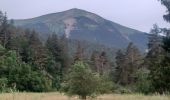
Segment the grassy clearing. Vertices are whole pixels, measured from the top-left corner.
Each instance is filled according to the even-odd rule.
[[[3,93],[5,94],[0,94],[0,100],[79,100],[77,99],[79,98],[75,97],[70,98],[62,94],[58,93]],[[96,98],[95,100],[170,100],[170,96],[158,96],[160,95],[155,96],[151,96],[137,95],[133,94],[135,95],[126,95],[112,94],[108,95],[110,94],[106,95],[103,95]]]

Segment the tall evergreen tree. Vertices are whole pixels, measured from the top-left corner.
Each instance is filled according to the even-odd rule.
[[[155,65],[156,63],[160,63],[161,61],[160,57],[163,53],[163,50],[161,46],[162,44],[162,39],[160,35],[161,31],[161,29],[155,24],[154,26],[153,24],[153,29],[151,29],[149,37],[148,48],[148,52],[145,60],[145,64],[147,68],[148,68]]]
[[[92,55],[91,56],[91,62],[92,70],[99,73],[99,68],[100,64],[99,59],[99,52],[97,51],[93,51]]]
[[[69,53],[67,52],[69,52],[68,47],[68,40],[64,34],[63,37],[62,35],[60,40],[61,42],[60,46],[61,44],[60,48],[61,46],[61,56],[62,60],[61,61],[63,69],[63,72],[67,72],[67,71],[69,67],[70,61],[69,57]]]
[[[91,56],[92,67],[93,65],[92,69],[101,75],[105,74],[109,72],[111,68],[110,61],[109,63],[107,56],[105,51],[104,53],[104,51],[100,53],[101,52],[94,51]]]
[[[137,70],[138,70],[142,62],[140,61],[142,61],[142,57],[138,48],[134,45],[132,44],[134,43],[130,43],[128,47],[127,46],[127,50],[125,56],[125,63],[128,68],[127,67],[128,73],[127,77],[128,75],[128,84],[132,84],[136,82],[136,75],[135,75]]]
[[[170,40],[169,35],[169,29],[164,29],[162,30],[166,33],[166,37],[164,37],[162,42],[161,43],[162,46],[159,45],[159,48],[155,48],[157,49],[157,52],[153,53],[155,54],[155,58],[150,59],[150,60],[153,64],[149,66],[150,68],[150,72],[149,76],[151,81],[152,87],[153,85],[153,90],[154,92],[158,92],[162,94],[162,93],[169,92],[170,90],[170,77],[169,79],[170,71],[170,64],[169,60],[170,62],[169,51],[170,45],[169,45]],[[170,22],[170,1],[168,0],[160,0],[163,5],[167,8],[167,14],[163,16],[166,21],[169,22]],[[163,53],[159,53],[160,49],[159,49],[160,47],[163,51]]]
[[[58,76],[55,76],[59,78],[55,81],[58,81],[59,85],[62,82],[64,74],[65,73],[67,68],[68,68],[67,66],[69,65],[68,62],[69,61],[67,52],[68,52],[67,46],[67,42],[64,37],[60,38],[54,33],[55,34],[51,34],[53,35],[48,37],[50,38],[47,39],[46,45],[51,55],[54,59],[54,60],[57,64],[57,65],[53,67],[57,69],[55,70],[53,70],[52,73],[55,73],[54,71],[56,71],[56,75]]]
[[[100,64],[99,69],[99,74],[104,75],[102,74],[106,74],[109,70],[110,68],[110,65],[107,57],[106,52],[102,51],[104,52],[101,52],[100,56],[99,54],[99,60]]]
[[[35,67],[36,65],[37,70],[38,69],[44,70],[46,66],[48,60],[47,59],[47,55],[48,57],[47,53],[47,49],[44,47],[43,46],[40,40],[39,41],[38,32],[37,34],[34,30],[30,36],[29,41],[31,51],[31,55],[30,60],[31,58],[31,62]]]
[[[119,51],[117,54],[116,63],[117,61],[117,68],[118,72],[117,72],[120,77],[119,78],[118,82],[123,85],[130,85],[135,83],[136,81],[136,75],[135,75],[137,70],[139,69],[141,62],[141,57],[142,59],[140,52],[137,47],[132,44],[134,43],[130,43],[127,48],[125,53],[123,56],[122,52]]]
[[[79,41],[77,48],[74,58],[74,62],[79,61],[83,61],[84,59],[84,49],[81,45]]]
[[[167,14],[166,14],[162,17],[168,22],[170,22],[170,1],[168,0],[160,0],[158,1],[162,1],[161,2],[167,9]]]
[[[49,73],[47,70],[49,66],[48,67],[50,56],[49,57],[48,52],[47,48],[43,45],[39,39],[38,35],[39,34],[34,31],[32,31],[31,35],[30,33],[29,42],[29,48],[27,49],[30,49],[29,58],[29,62],[27,63],[31,64],[33,70],[34,68],[34,70],[39,72],[43,75],[44,75],[45,78],[47,78],[47,80],[52,80],[53,78]]]
[[[2,19],[1,23],[0,36],[0,41],[3,46],[6,47],[7,43],[9,42],[10,36],[9,32],[8,31],[9,25],[7,19],[6,12],[4,16],[3,14],[1,15],[0,16],[2,17],[1,21]]]
[[[125,66],[124,63],[124,59],[125,61],[124,56],[125,56],[123,52],[121,51],[123,50],[118,50],[116,54],[116,58],[114,59],[116,59],[116,63],[115,74],[115,82],[118,83],[122,82],[123,73],[122,72],[123,70],[121,69]]]

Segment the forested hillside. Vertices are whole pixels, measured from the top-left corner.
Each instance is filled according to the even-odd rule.
[[[50,33],[54,32],[60,36],[65,34],[67,38],[76,40],[87,41],[91,43],[94,43],[107,46],[108,47],[118,48],[119,49],[124,48],[129,45],[128,44],[128,43],[133,42],[140,50],[144,52],[146,50],[147,46],[148,37],[147,33],[141,32],[137,30],[126,27],[111,21],[105,19],[93,13],[83,10],[74,8],[66,11],[55,13],[45,15],[29,19],[14,20],[14,25],[19,27],[33,29],[41,33],[40,35],[45,41],[47,37],[48,37]]]

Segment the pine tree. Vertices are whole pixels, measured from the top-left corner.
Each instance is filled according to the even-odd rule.
[[[136,81],[136,72],[139,68],[140,67],[142,58],[140,52],[137,47],[132,44],[134,43],[129,43],[129,44],[124,55],[119,50],[117,57],[117,65],[118,75],[121,76],[117,78],[119,78],[118,82],[123,85],[131,85],[135,83]]]
[[[9,26],[6,14],[6,12],[4,16],[3,14],[1,15],[0,16],[2,17],[1,21],[2,19],[1,24],[1,25],[0,28],[1,26],[0,31],[0,43],[6,48],[7,43],[9,42],[10,36],[9,31],[8,30]]]
[[[103,75],[109,72],[111,68],[111,67],[106,54],[104,51],[100,53],[96,51],[94,51],[91,56],[92,68],[93,70],[101,75]]]
[[[85,60],[84,59],[84,49],[81,45],[79,41],[77,48],[74,58],[74,62],[79,61]]]
[[[118,50],[116,54],[116,58],[114,59],[116,59],[116,63],[115,74],[115,82],[118,83],[122,82],[123,72],[122,74],[122,69],[125,65],[124,64],[124,59],[125,61],[124,56],[125,56],[123,52],[121,51],[123,50]]]
[[[99,52],[97,51],[93,51],[92,55],[91,56],[91,64],[93,71],[100,73],[99,72],[99,68],[100,64],[99,59]]]
[[[63,69],[63,73],[67,72],[70,64],[69,54],[68,45],[68,40],[65,35],[63,35],[60,40],[61,42],[60,46],[61,44],[60,48],[61,46],[61,56],[62,60],[61,61]]]
[[[160,0],[158,1],[162,1],[161,2],[167,9],[167,14],[162,17],[168,22],[170,22],[170,1],[168,0]]]
[[[33,30],[31,35],[30,33],[29,42],[29,48],[27,49],[30,49],[29,56],[29,61],[28,63],[32,65],[32,69],[34,69],[34,70],[39,72],[43,75],[44,75],[45,78],[50,81],[54,79],[53,78],[49,73],[47,70],[49,66],[48,67],[50,56],[49,57],[48,52],[47,48],[43,45],[39,39],[38,35],[39,34],[34,31]]]
[[[50,38],[47,39],[46,45],[48,49],[48,50],[53,58],[54,58],[54,60],[57,64],[58,65],[54,66],[57,70],[56,70],[56,74],[58,78],[56,81],[58,81],[58,85],[59,84],[61,83],[63,79],[64,73],[66,73],[67,68],[68,69],[69,64],[68,60],[69,62],[67,51],[68,53],[67,49],[68,51],[67,46],[67,42],[64,37],[60,38],[54,33],[55,34],[51,34],[53,35],[48,37]],[[52,73],[55,73],[55,72],[52,71]]]
[[[154,53],[155,58],[150,59],[151,64],[150,65],[149,67],[150,71],[149,77],[151,81],[151,83],[153,87],[153,92],[157,92],[161,94],[166,93],[164,92],[169,92],[170,90],[170,81],[169,77],[170,73],[170,66],[169,47],[170,49],[169,40],[170,42],[169,33],[170,33],[169,29],[163,29],[163,33],[164,31],[166,35],[166,37],[164,37],[162,42],[161,43],[161,47],[160,45],[158,46],[159,48],[156,48],[157,52]],[[169,0],[160,0],[163,5],[167,8],[167,14],[163,16],[166,21],[169,22],[170,22],[170,4]],[[163,54],[162,52],[160,53],[159,51],[163,51]],[[161,49],[159,49],[160,47]]]
[[[162,39],[160,35],[161,31],[161,29],[155,24],[151,30],[149,38],[148,47],[148,52],[145,60],[145,64],[146,68],[148,68],[155,65],[156,63],[160,63],[161,61],[160,56],[163,55],[163,50],[161,46],[162,44]]]
[[[140,52],[137,47],[132,44],[134,43],[130,43],[127,49],[125,59],[126,59],[125,62],[126,63],[127,63],[128,68],[126,69],[130,71],[129,72],[128,78],[129,76],[128,80],[129,82],[127,83],[132,84],[136,82],[136,78],[135,74],[138,69],[139,69],[141,62],[142,58]]]
[[[43,46],[40,40],[39,39],[38,32],[37,34],[34,30],[30,36],[29,41],[31,51],[31,55],[30,59],[32,60],[30,60],[33,65],[36,66],[37,69],[44,70],[46,66],[48,60],[47,59],[47,55],[48,57],[47,53],[47,49],[44,47]]]
[[[99,70],[99,74],[102,75],[108,73],[109,69],[110,69],[110,65],[107,57],[106,52],[102,51],[104,52],[101,52],[100,56],[99,54],[99,64],[100,62]]]

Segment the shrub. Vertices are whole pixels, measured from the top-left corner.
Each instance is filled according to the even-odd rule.
[[[86,99],[87,96],[93,96],[96,92],[97,94],[97,89],[99,85],[99,83],[98,76],[93,73],[92,72],[89,67],[88,65],[83,62],[79,61],[80,62],[76,62],[72,67],[69,74],[67,76],[66,80],[62,85],[62,87],[65,93],[66,92],[68,95],[73,96],[71,95],[76,95],[80,96],[81,99]]]
[[[98,74],[97,78],[98,76],[98,90],[97,90],[99,94],[110,93],[114,90],[115,86],[114,88],[114,83],[110,80],[108,76],[102,75],[104,76],[99,76]]]
[[[137,77],[136,88],[136,92],[147,94],[151,92],[152,88],[150,80],[148,79],[149,71],[145,69],[140,69],[137,73],[138,79]]]
[[[7,51],[1,47],[0,48],[0,67],[0,91],[7,92],[9,91],[6,91],[10,89],[14,90],[25,91],[39,92],[46,91],[50,90],[50,82],[44,74],[43,76],[43,73],[39,71],[36,71],[32,70],[30,65],[22,62],[22,61],[19,60],[15,51]]]
[[[0,78],[0,92],[4,92],[7,87],[8,80],[6,79],[8,78]]]

